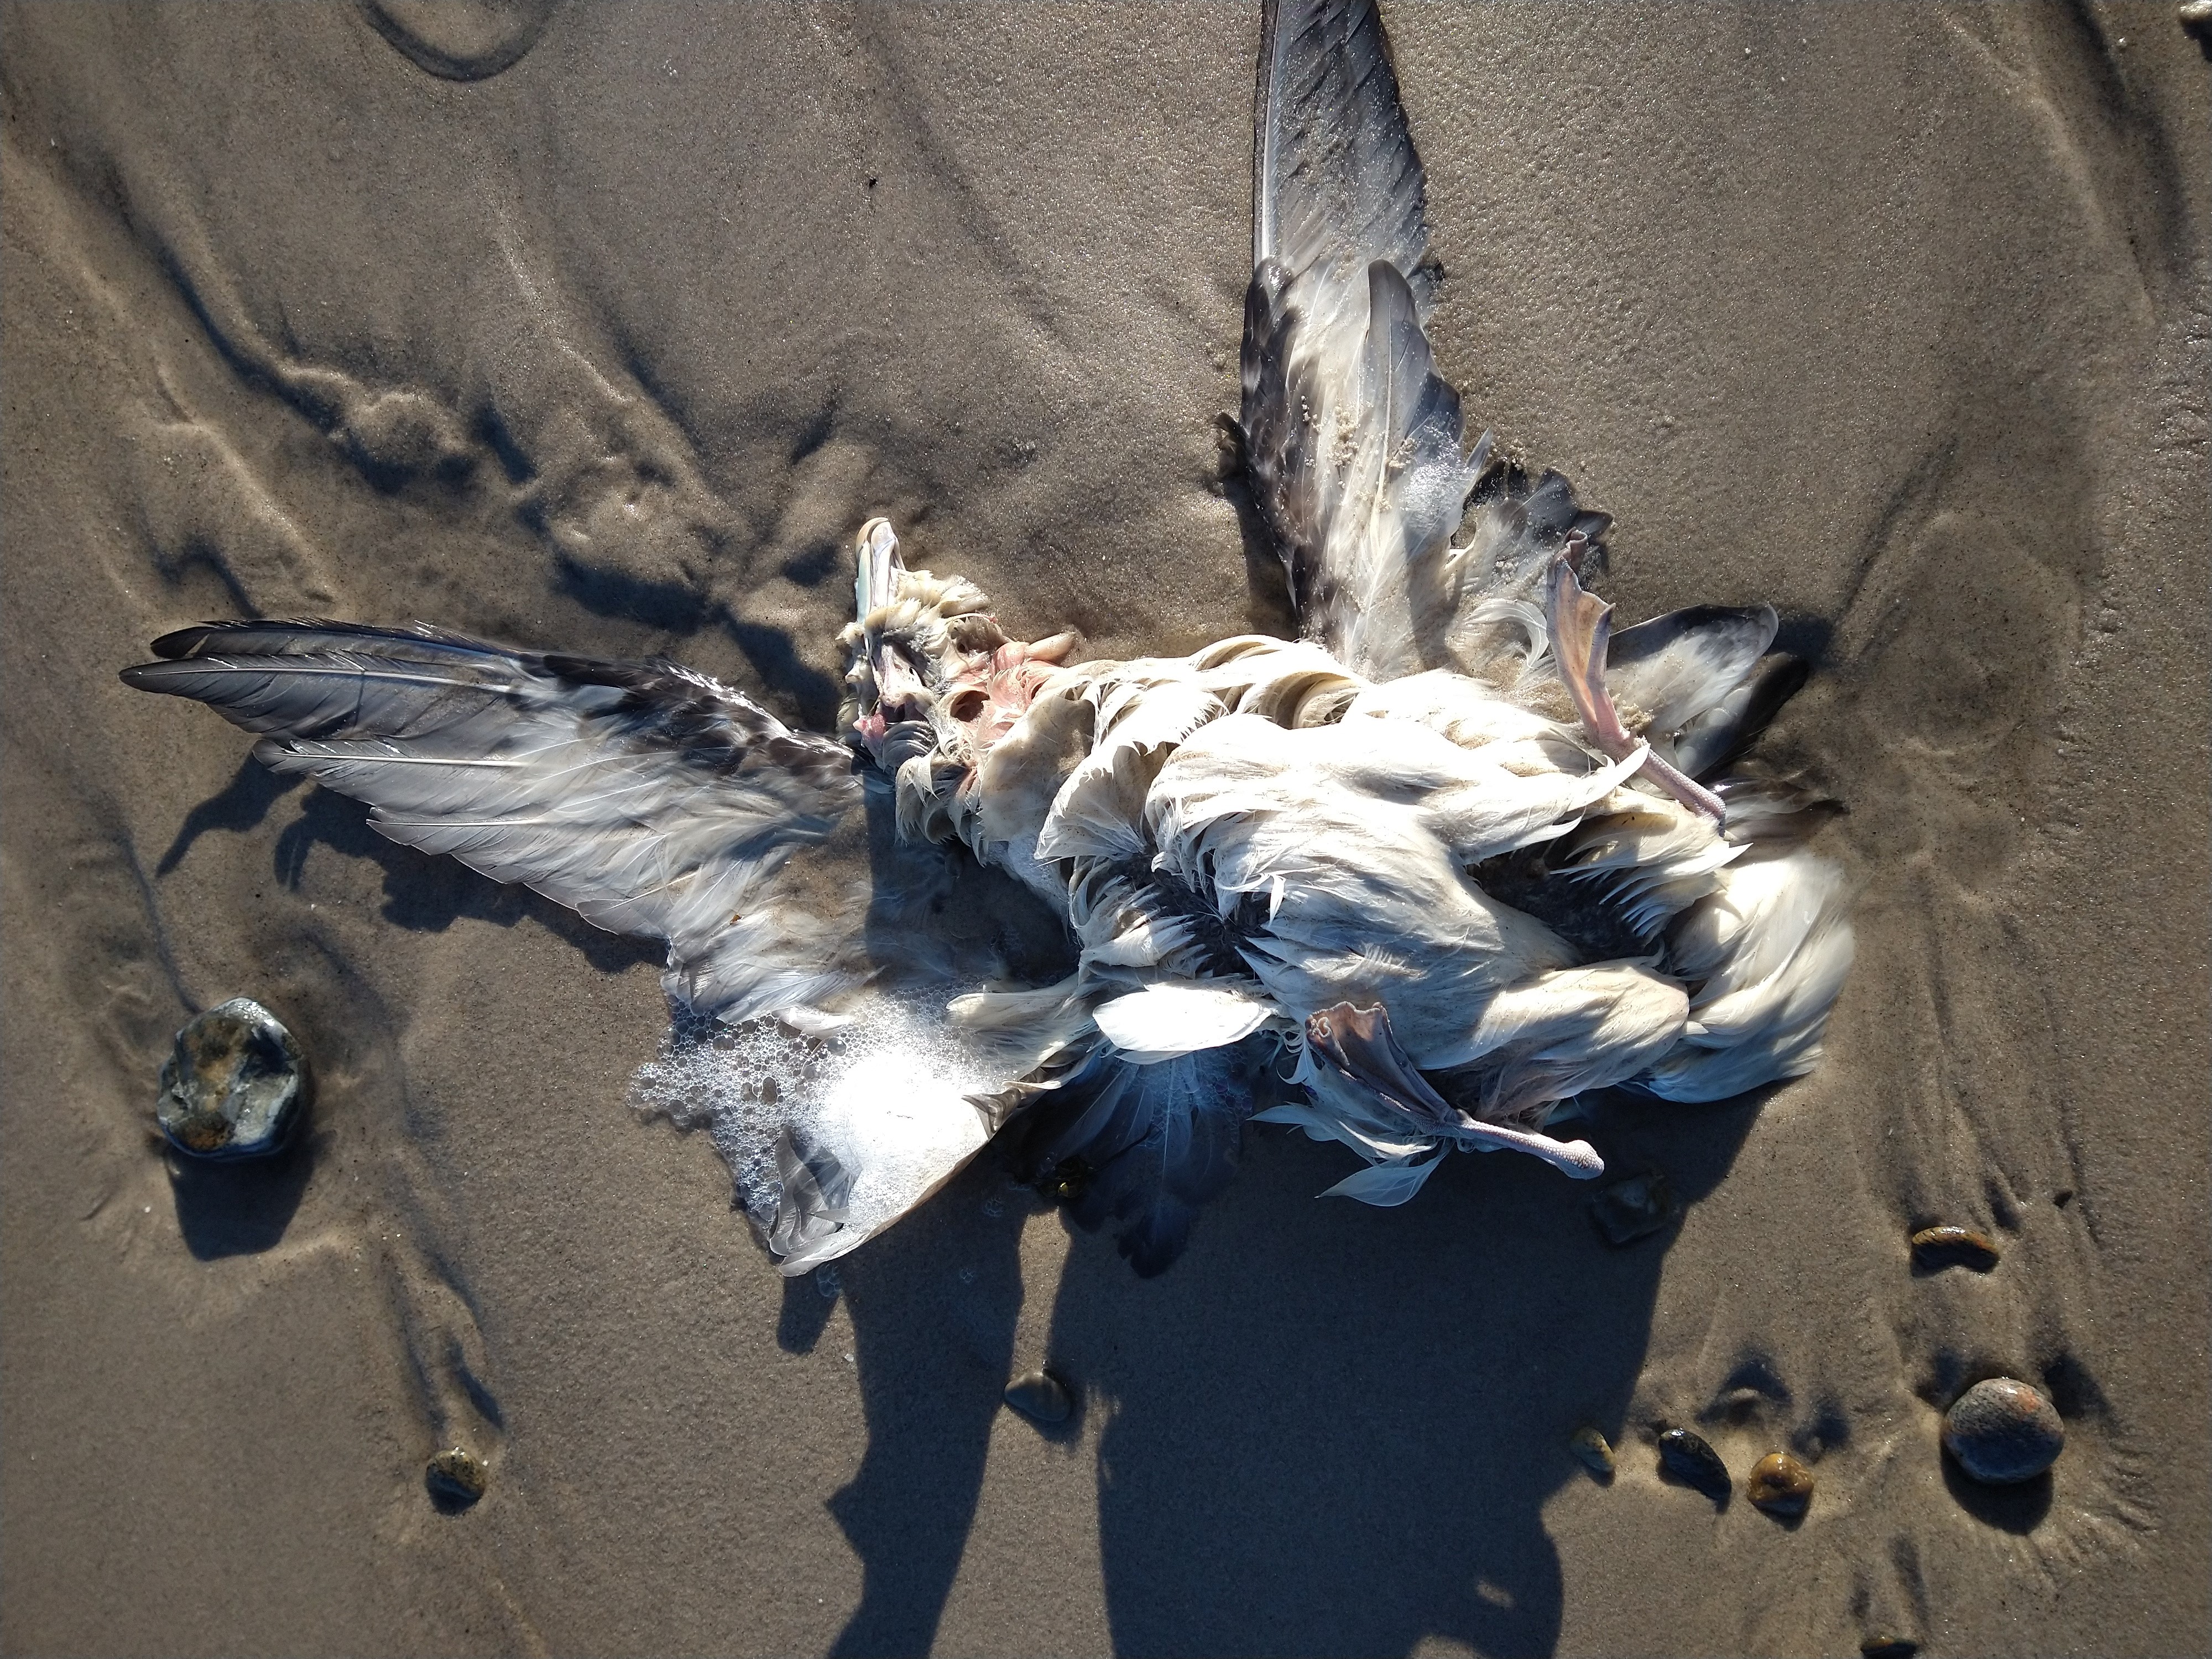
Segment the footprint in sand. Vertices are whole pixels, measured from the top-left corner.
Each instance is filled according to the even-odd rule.
[[[424,71],[444,79],[469,82],[488,79],[518,63],[535,45],[560,3],[560,0],[361,0],[362,13],[391,46]]]

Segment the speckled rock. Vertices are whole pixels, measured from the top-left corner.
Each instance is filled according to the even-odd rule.
[[[1958,1265],[1977,1272],[1987,1273],[1996,1266],[2002,1255],[1996,1244],[1984,1233],[1960,1225],[1942,1224],[1926,1227],[1912,1234],[1911,1243],[1914,1267],[1923,1271],[1935,1271]]]
[[[236,997],[198,1016],[177,1033],[172,1054],[163,1065],[155,1119],[170,1145],[195,1158],[244,1159],[278,1151],[298,1115],[305,1089],[305,1067],[300,1048],[285,1027],[257,1001]]]
[[[1776,1518],[1788,1520],[1802,1516],[1808,1509],[1816,1482],[1812,1469],[1790,1453],[1778,1451],[1763,1457],[1753,1468],[1747,1481],[1746,1496],[1752,1504]]]
[[[1601,1480],[1610,1480],[1615,1473],[1616,1462],[1613,1449],[1603,1434],[1595,1427],[1585,1426],[1579,1429],[1571,1437],[1570,1446],[1577,1458]]]
[[[1686,1429],[1672,1428],[1662,1431],[1657,1439],[1661,1471],[1676,1480],[1703,1493],[1717,1504],[1727,1498],[1732,1488],[1732,1477],[1717,1451],[1701,1437]]]
[[[440,1453],[428,1461],[425,1472],[425,1486],[434,1501],[444,1509],[460,1509],[471,1506],[482,1498],[488,1486],[488,1470],[482,1461],[464,1449],[456,1447]]]
[[[1047,1371],[1040,1370],[1024,1374],[1009,1383],[1004,1392],[1005,1401],[1011,1408],[1040,1424],[1050,1425],[1066,1422],[1073,1411],[1073,1400],[1064,1383]]]
[[[1620,1249],[1662,1230],[1680,1213],[1664,1176],[1654,1170],[1608,1183],[1595,1194],[1589,1203],[1589,1213],[1601,1237],[1612,1246]]]
[[[1997,1377],[1978,1382],[1958,1398],[1946,1413],[1942,1438],[1944,1448],[1969,1477],[1987,1484],[2013,1484],[2031,1480],[2048,1470],[2064,1448],[2065,1427],[2056,1409],[2037,1389],[2012,1378]]]

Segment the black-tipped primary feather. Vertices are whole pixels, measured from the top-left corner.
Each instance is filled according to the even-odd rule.
[[[828,840],[860,796],[848,751],[839,744],[793,732],[736,690],[669,663],[617,663],[517,651],[429,629],[386,629],[325,623],[252,622],[185,629],[156,642],[161,660],[125,671],[126,684],[197,700],[261,737],[257,758],[370,804],[372,824],[393,841],[456,857],[496,880],[526,884],[610,930],[668,939],[670,991],[702,1012],[734,1019],[815,1004],[859,977],[850,936],[865,915],[865,890],[792,893],[775,879],[793,856]]]
[[[1745,680],[1772,641],[1779,622],[1771,606],[1744,608],[1699,606],[1668,613],[1610,635],[1605,665],[1605,684],[1616,700],[1629,702],[1648,717],[1650,735],[1667,738],[1723,701]]]
[[[1710,778],[1743,754],[1808,678],[1809,667],[1802,659],[1777,652],[1762,659],[1746,679],[1722,700],[1688,722],[1675,737],[1676,760],[1681,769],[1701,781]]]

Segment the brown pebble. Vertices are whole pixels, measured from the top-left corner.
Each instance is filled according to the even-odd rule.
[[[1996,1243],[1980,1231],[1954,1224],[1938,1224],[1915,1231],[1911,1239],[1914,1267],[1929,1272],[1952,1266],[1960,1266],[1984,1273],[1997,1266],[2001,1253]]]
[[[1601,1480],[1609,1480],[1615,1473],[1616,1461],[1613,1448],[1601,1431],[1591,1426],[1585,1426],[1577,1430],[1571,1437],[1570,1445],[1575,1455]]]
[[[467,1508],[481,1499],[488,1486],[488,1473],[482,1461],[459,1446],[438,1454],[429,1461],[425,1472],[425,1484],[434,1501],[447,1509]]]
[[[1816,1480],[1811,1469],[1791,1454],[1778,1451],[1763,1457],[1752,1469],[1746,1486],[1748,1502],[1763,1511],[1779,1519],[1795,1519],[1805,1514],[1809,1505]]]

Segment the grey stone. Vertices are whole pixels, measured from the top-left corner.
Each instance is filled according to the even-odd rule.
[[[1945,1414],[1942,1445],[1968,1476],[1984,1484],[2014,1484],[2034,1479],[2049,1469],[2064,1448],[2064,1424],[2051,1404],[2037,1389],[2014,1379],[1998,1376],[1978,1382],[1959,1397]]]
[[[1703,1437],[1686,1429],[1671,1428],[1661,1431],[1657,1442],[1661,1470],[1664,1474],[1698,1491],[1717,1504],[1725,1501],[1732,1489],[1732,1479],[1722,1458]]]
[[[1030,1370],[1010,1383],[1004,1391],[1004,1400],[1010,1407],[1036,1422],[1049,1425],[1066,1422],[1073,1410],[1073,1400],[1065,1385],[1046,1370]]]
[[[1607,1184],[1589,1200],[1589,1212],[1603,1239],[1613,1247],[1623,1248],[1665,1228],[1680,1213],[1665,1176],[1656,1170],[1629,1176]]]
[[[198,1016],[176,1034],[173,1053],[162,1066],[155,1118],[164,1136],[178,1151],[202,1158],[241,1158],[265,1155],[279,1149],[299,1114],[306,1085],[304,1059],[292,1035],[267,1010],[249,998],[234,998]]]

